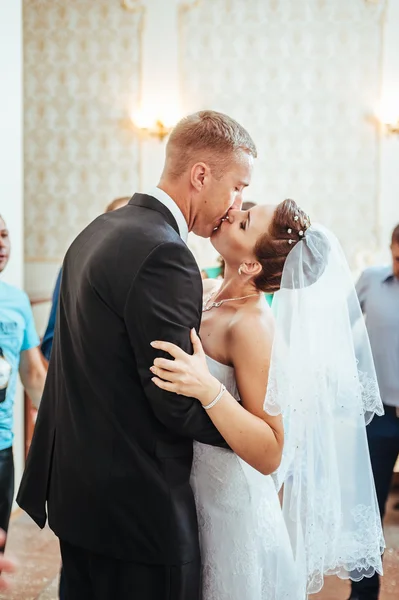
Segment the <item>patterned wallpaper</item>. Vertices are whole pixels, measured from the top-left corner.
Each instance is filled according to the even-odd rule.
[[[119,0],[24,0],[24,105],[25,187],[25,255],[29,261],[53,261],[60,262],[68,245],[75,235],[105,208],[115,196],[130,195],[137,184],[138,160],[138,144],[130,130],[121,122],[137,102],[139,90],[140,14],[126,12],[121,8]]]
[[[260,203],[276,203],[288,197],[296,199],[309,213],[314,220],[319,220],[336,232],[344,245],[353,265],[377,243],[378,143],[375,126],[367,119],[377,106],[379,96],[383,2],[371,3],[363,0],[270,0],[201,0],[193,10],[182,11],[180,20],[182,89],[183,102],[186,112],[211,107],[228,113],[247,127],[257,143],[259,156],[247,198]]]
[[[262,203],[293,197],[312,215],[338,233],[353,263],[377,244],[378,142],[375,127],[367,118],[375,109],[379,95],[383,2],[358,0],[199,0],[188,6],[180,5],[179,42],[182,106],[185,112],[211,107],[231,114],[246,126],[258,144],[259,158],[247,198]],[[139,145],[133,134],[120,122],[139,101],[141,13],[122,10],[120,0],[24,0],[24,28],[26,257],[31,261],[60,261],[70,240],[115,196],[130,194],[138,184]],[[197,240],[192,243],[202,264],[208,260],[207,241]]]

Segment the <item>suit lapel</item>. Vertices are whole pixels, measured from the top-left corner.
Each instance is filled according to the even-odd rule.
[[[176,232],[180,235],[178,224],[169,209],[154,197],[146,194],[136,193],[131,199],[128,204],[130,205],[143,207],[152,210],[154,210],[160,213],[164,216],[166,221],[171,225]]]

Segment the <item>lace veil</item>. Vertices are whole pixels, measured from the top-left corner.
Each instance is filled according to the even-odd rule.
[[[321,589],[325,575],[335,574],[342,578],[357,580],[382,572],[381,555],[385,549],[367,442],[366,427],[375,414],[382,415],[383,411],[368,337],[349,268],[339,243],[333,234],[320,226],[311,226],[290,251],[283,271],[281,288],[275,295],[273,306],[276,324],[265,409],[271,415],[283,414],[285,434],[285,446],[281,466],[273,476],[279,490],[283,485],[283,512],[299,572],[307,574],[307,594],[316,593]]]

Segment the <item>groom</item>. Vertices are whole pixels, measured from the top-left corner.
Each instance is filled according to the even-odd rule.
[[[200,558],[195,504],[189,483],[193,440],[217,446],[226,445],[197,400],[177,396],[160,390],[152,382],[150,368],[156,355],[150,344],[155,339],[166,339],[191,352],[190,328],[200,329],[202,301],[202,281],[196,262],[185,244],[189,230],[208,238],[231,207],[241,207],[243,189],[249,184],[256,148],[248,133],[229,116],[206,110],[183,119],[172,132],[166,148],[166,163],[158,186],[144,194],[135,194],[126,207],[99,217],[79,235],[68,250],[64,263],[54,343],[47,381],[17,501],[41,528],[46,524],[46,502],[49,524],[60,540],[68,600],[200,600]]]

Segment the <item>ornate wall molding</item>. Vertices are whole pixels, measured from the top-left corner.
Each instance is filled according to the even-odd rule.
[[[140,12],[145,8],[142,4],[141,0],[121,0],[121,7],[130,12]]]
[[[121,7],[130,12],[134,12],[141,11],[146,8],[147,3],[154,0],[121,0]],[[184,12],[199,5],[202,0],[177,0],[178,10]],[[225,1],[229,3],[229,0]]]

